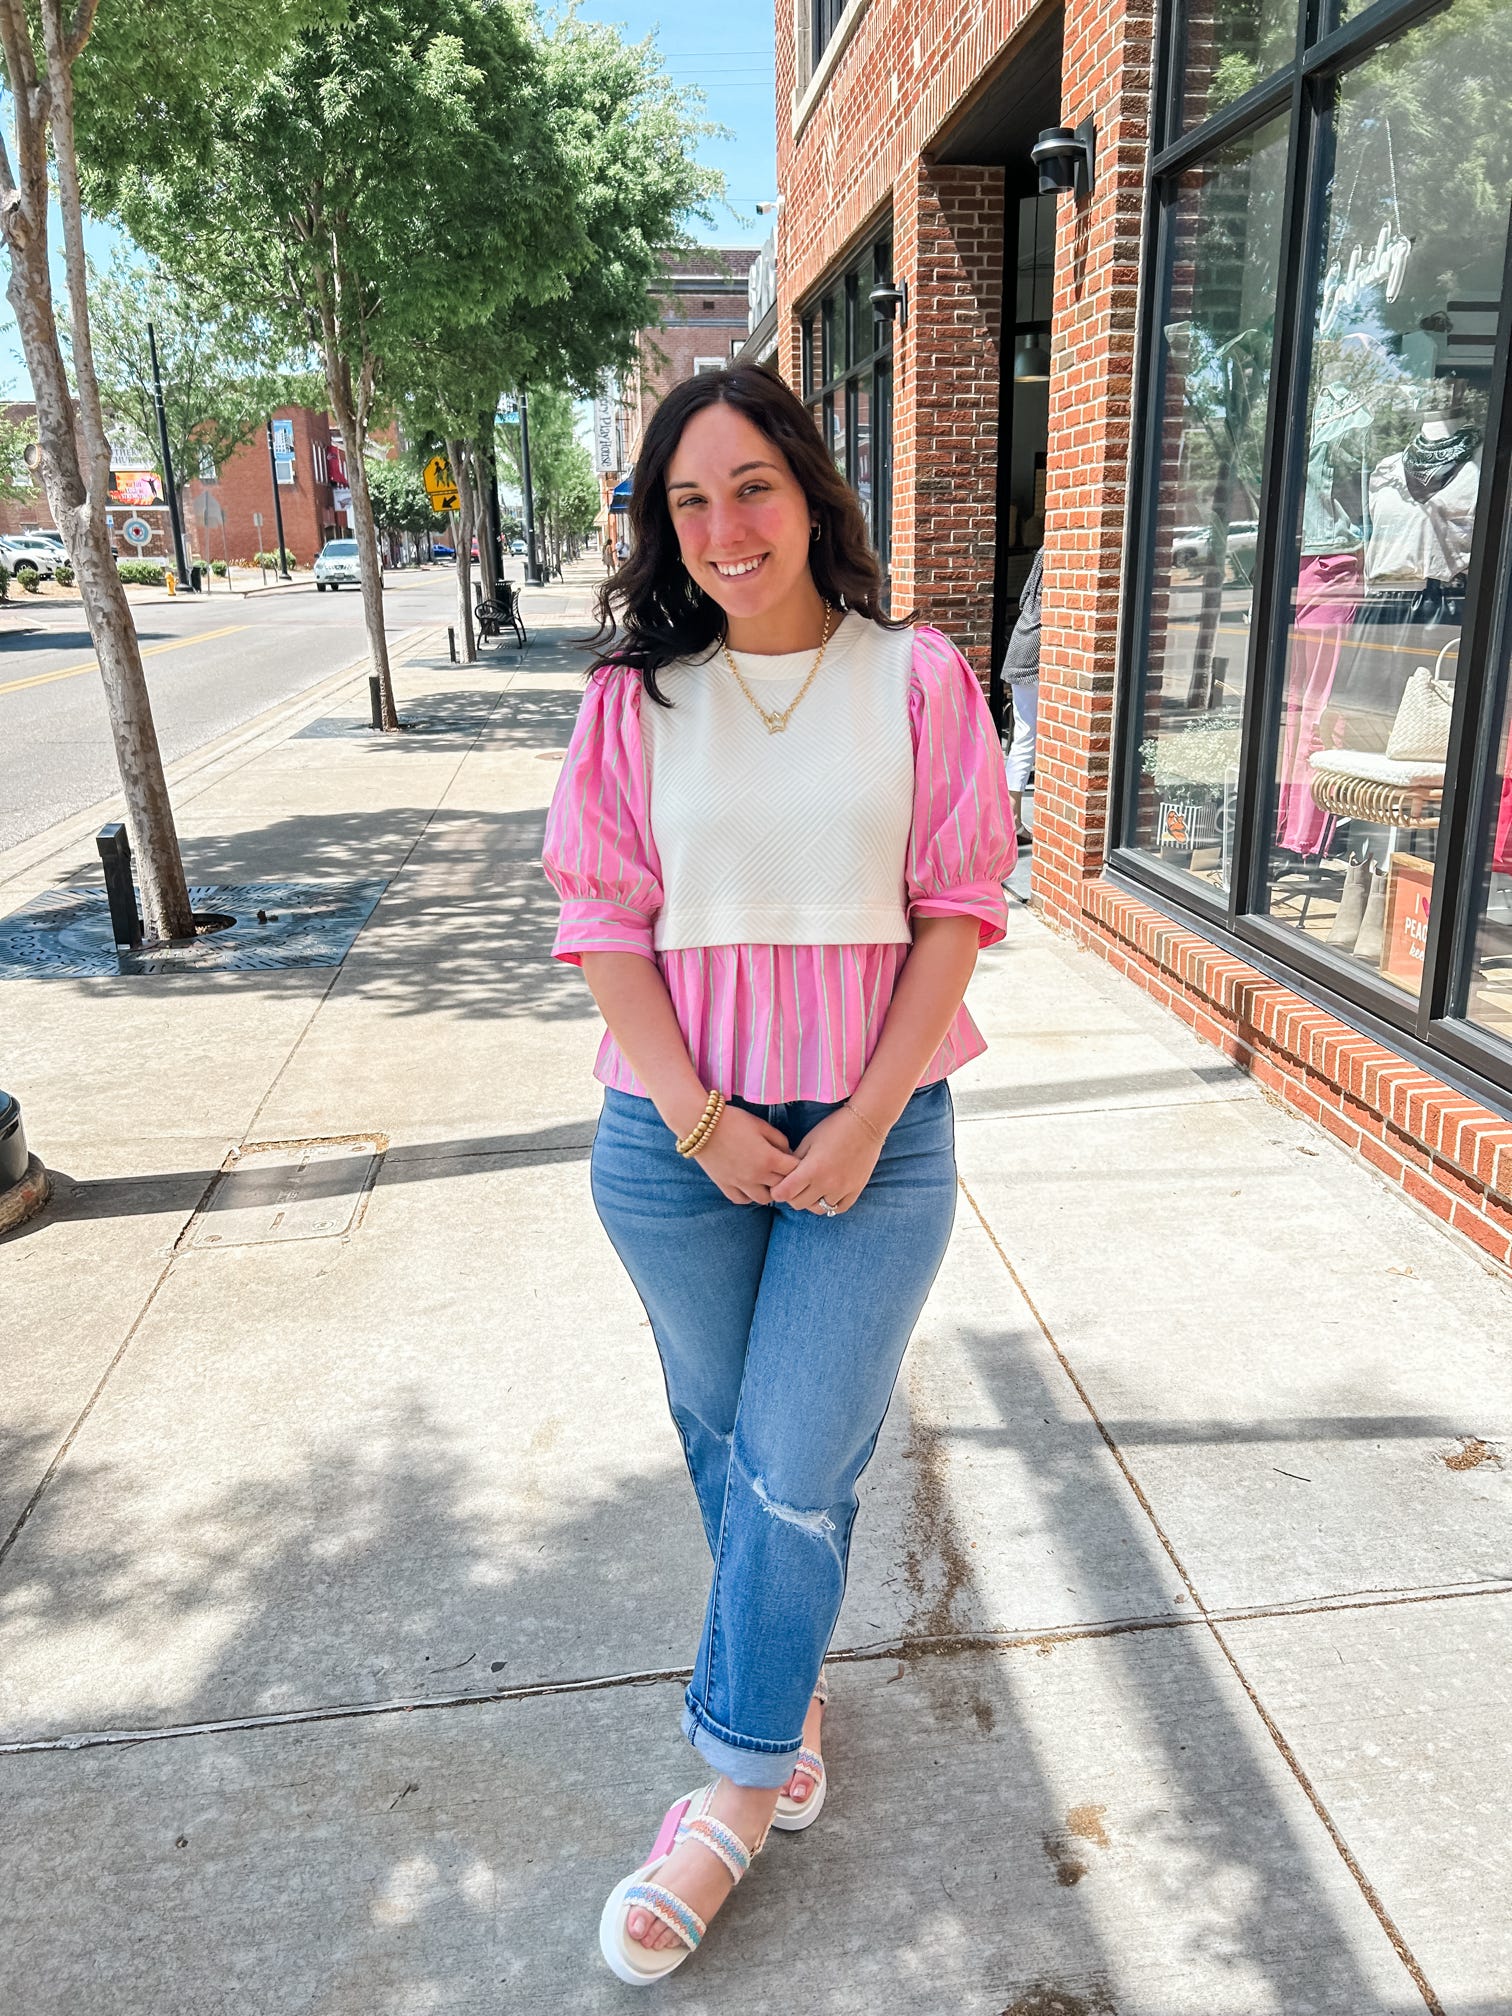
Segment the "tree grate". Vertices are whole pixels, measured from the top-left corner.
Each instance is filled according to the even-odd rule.
[[[0,919],[0,979],[124,977],[336,966],[342,962],[388,884],[379,878],[337,884],[264,882],[241,885],[195,885],[189,891],[194,913],[224,913],[234,922],[191,941],[158,946],[136,952],[117,951],[103,890],[72,888],[47,892],[25,909]]]

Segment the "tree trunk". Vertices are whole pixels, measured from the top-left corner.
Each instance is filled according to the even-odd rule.
[[[488,460],[486,443],[480,438],[473,448],[472,465],[476,475],[475,496],[474,500],[482,593],[487,600],[497,603],[499,587],[496,550],[494,542],[490,484],[492,473]]]
[[[479,655],[474,627],[471,580],[471,548],[475,515],[473,489],[466,444],[460,440],[450,440],[446,445],[459,500],[459,509],[453,514],[455,558],[458,591],[459,627],[464,645],[464,662],[474,663]]]
[[[372,670],[380,679],[380,716],[383,730],[397,730],[399,725],[387,648],[383,608],[383,584],[375,521],[363,454],[366,431],[365,386],[354,396],[349,375],[333,348],[323,346],[328,395],[343,438],[366,629]]]
[[[6,66],[17,101],[18,182],[0,195],[0,231],[11,259],[8,289],[36,402],[43,480],[55,521],[69,551],[102,677],[140,891],[144,933],[150,939],[193,937],[193,919],[137,638],[105,526],[109,455],[94,373],[84,281],[82,220],[73,147],[70,55],[65,47],[60,12],[55,5],[44,9],[50,105],[41,117],[42,99],[15,70],[28,59],[16,38],[6,38]],[[51,121],[73,322],[78,407],[70,394],[55,320],[47,240],[47,123]]]

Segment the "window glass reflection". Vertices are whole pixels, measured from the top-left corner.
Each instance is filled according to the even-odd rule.
[[[1495,732],[1490,791],[1480,857],[1483,867],[1478,896],[1467,1011],[1468,1017],[1512,1044],[1512,683],[1509,679],[1505,704]],[[1502,596],[1512,596],[1512,581],[1503,569]]]
[[[1316,303],[1307,427],[1307,465],[1275,764],[1268,899],[1272,916],[1414,996],[1424,973],[1451,716],[1461,679],[1475,674],[1458,662],[1512,179],[1504,134],[1512,52],[1495,15],[1460,4],[1378,52],[1340,81],[1328,202],[1325,267]]]
[[[1185,174],[1171,213],[1172,267],[1165,328],[1154,557],[1139,732],[1142,777],[1133,811],[1132,843],[1211,885],[1228,886],[1262,469],[1262,448],[1268,400],[1286,146],[1286,122],[1277,120]]]
[[[1191,126],[1219,112],[1293,59],[1297,22],[1297,0],[1188,0],[1183,19],[1181,116],[1183,126]]]

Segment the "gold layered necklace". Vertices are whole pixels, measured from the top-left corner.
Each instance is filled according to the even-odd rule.
[[[790,704],[782,710],[770,710],[762,706],[743,677],[727,645],[720,646],[726,662],[747,702],[760,717],[770,735],[785,731],[792,716],[812,686],[822,663],[831,634],[832,607],[825,601],[824,628],[818,652],[799,692]]]

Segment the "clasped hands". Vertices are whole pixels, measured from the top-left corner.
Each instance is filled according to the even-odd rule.
[[[865,1120],[847,1106],[836,1107],[791,1149],[780,1129],[741,1108],[727,1104],[711,1137],[695,1158],[724,1196],[736,1203],[784,1203],[825,1216],[821,1198],[841,1214],[859,1198],[874,1169],[882,1147]]]

